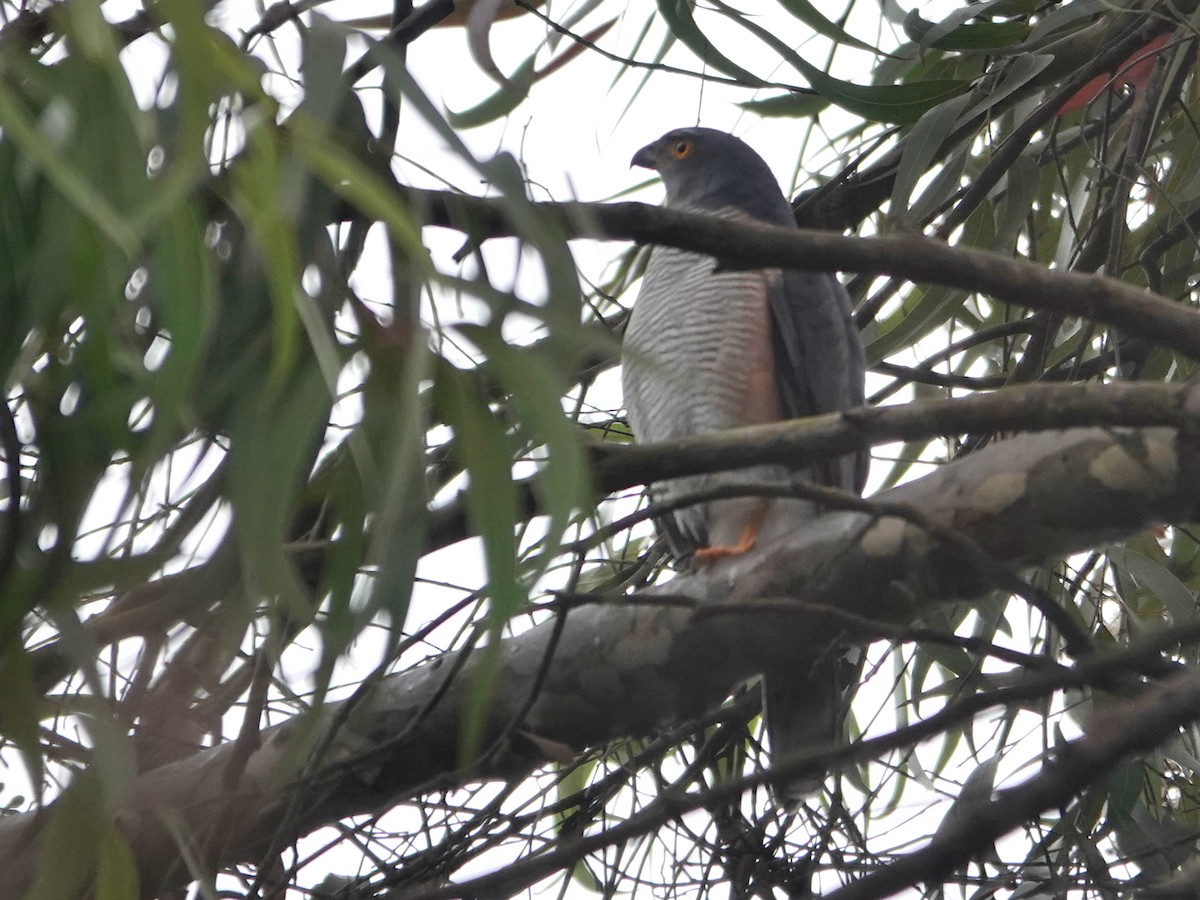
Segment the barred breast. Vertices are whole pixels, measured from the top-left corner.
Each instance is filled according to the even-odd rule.
[[[624,338],[623,386],[630,423],[638,442],[656,442],[780,419],[781,411],[774,367],[767,280],[779,277],[776,270],[714,272],[713,258],[672,248],[660,247],[654,250]],[[699,546],[735,542],[758,499],[705,504],[677,512],[673,522],[682,534],[670,535],[675,553],[685,555]],[[655,497],[668,501],[721,484],[764,480],[763,469],[675,480],[654,486]]]
[[[655,248],[627,329],[623,354],[623,387],[632,427],[640,442],[660,441],[780,418],[778,395],[775,383],[765,272],[714,272],[713,258],[671,248]]]

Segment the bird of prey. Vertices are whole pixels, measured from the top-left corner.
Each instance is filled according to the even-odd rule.
[[[719,269],[713,257],[660,245],[654,248],[624,338],[622,380],[628,418],[638,442],[655,442],[859,406],[864,402],[865,358],[847,292],[832,272],[769,269],[748,271]],[[695,127],[673,130],[637,152],[631,164],[656,170],[665,184],[667,208],[796,228],[791,208],[766,162],[740,138],[712,129]],[[815,516],[815,506],[804,500],[748,496],[689,504],[658,519],[674,557],[701,565],[750,551],[756,544],[789,532]],[[839,671],[846,664],[828,652],[819,659],[794,660],[786,672],[767,672],[764,678],[768,734],[775,759],[840,739],[845,703]],[[848,456],[798,472],[774,465],[675,479],[650,486],[656,500],[675,503],[695,494],[726,486],[783,485],[799,479],[859,493],[863,489],[868,457]],[[813,779],[781,786],[788,800],[813,791],[821,782]]]

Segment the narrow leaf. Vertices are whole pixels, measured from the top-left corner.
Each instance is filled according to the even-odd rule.
[[[890,216],[893,221],[904,222],[909,199],[918,182],[941,154],[943,146],[958,122],[965,107],[970,101],[970,97],[965,95],[950,99],[927,111],[912,128],[904,142],[904,148],[898,168],[891,198]]]
[[[765,118],[803,118],[815,116],[830,106],[829,99],[813,94],[789,93],[765,98],[739,102],[737,105],[741,108]]]
[[[765,81],[731,61],[713,46],[697,25],[693,17],[694,5],[693,0],[656,0],[659,12],[674,35],[708,66],[712,67],[748,86],[759,87],[765,86]]]
[[[970,82],[955,80],[939,80],[921,81],[905,84],[859,85],[837,79],[807,61],[777,36],[749,19],[738,19],[739,24],[760,38],[801,73],[817,93],[846,110],[871,120],[902,124],[916,121],[928,110],[962,93],[969,88]]]
[[[511,78],[509,85],[501,87],[490,96],[475,106],[460,112],[447,110],[446,116],[449,123],[455,129],[463,130],[478,127],[497,120],[513,112],[527,97],[534,80],[535,57],[531,55],[518,68]]]
[[[789,13],[806,24],[819,34],[829,38],[837,43],[876,53],[880,52],[877,48],[848,34],[842,27],[829,19],[806,0],[779,0],[780,5]]]

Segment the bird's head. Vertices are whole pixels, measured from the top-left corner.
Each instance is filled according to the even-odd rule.
[[[768,222],[784,225],[794,223],[791,209],[770,169],[762,158],[742,140],[727,133],[709,128],[691,127],[671,130],[635,154],[630,164],[656,170],[665,182],[668,206],[713,211],[735,208]]]

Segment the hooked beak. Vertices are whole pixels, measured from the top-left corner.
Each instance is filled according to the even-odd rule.
[[[653,169],[658,169],[657,158],[657,143],[653,143],[642,148],[634,155],[631,161],[631,167],[635,166]]]

